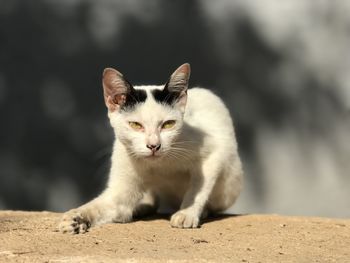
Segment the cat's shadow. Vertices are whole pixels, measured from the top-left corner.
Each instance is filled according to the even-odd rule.
[[[245,214],[217,214],[215,215],[210,215],[206,218],[201,220],[201,225],[200,227],[204,224],[215,222],[227,219],[232,218],[243,216],[245,216]],[[165,220],[169,221],[172,214],[168,213],[157,213],[155,214],[143,217],[139,217],[134,219],[135,222],[142,221],[148,222],[151,221],[161,220]]]

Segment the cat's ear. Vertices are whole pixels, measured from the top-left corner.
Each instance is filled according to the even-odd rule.
[[[131,92],[133,88],[131,84],[126,80],[120,72],[112,68],[106,68],[103,72],[103,77],[102,81],[104,93],[104,97],[105,103],[109,111],[113,112],[120,109],[126,102],[127,95]]]
[[[186,105],[187,99],[187,92],[189,81],[190,73],[191,69],[190,68],[190,64],[186,63],[179,67],[174,71],[165,87],[170,93],[177,94],[176,106],[180,107],[181,110],[184,111]]]
[[[186,63],[177,68],[171,76],[167,84],[168,84],[168,90],[171,92],[183,92],[187,91],[190,74],[190,64]]]

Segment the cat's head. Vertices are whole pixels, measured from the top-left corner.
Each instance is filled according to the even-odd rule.
[[[108,114],[111,124],[114,129],[117,139],[123,143],[128,151],[133,157],[154,160],[158,157],[163,157],[170,153],[173,145],[181,131],[183,124],[183,117],[187,100],[187,91],[190,72],[190,64],[182,64],[170,77],[167,83],[161,86],[133,86],[121,73],[114,69],[110,68],[105,69],[103,73],[103,86],[105,103],[108,109]]]

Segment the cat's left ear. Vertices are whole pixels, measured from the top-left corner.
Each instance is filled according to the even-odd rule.
[[[187,100],[187,92],[189,81],[191,69],[190,68],[190,64],[186,63],[177,68],[171,76],[166,86],[166,88],[170,93],[177,94],[176,106],[177,106],[184,112]]]

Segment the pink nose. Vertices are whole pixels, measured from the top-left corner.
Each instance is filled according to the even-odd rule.
[[[146,145],[146,147],[150,149],[152,152],[156,152],[157,151],[161,148],[161,144],[153,145],[154,144],[150,145]]]

